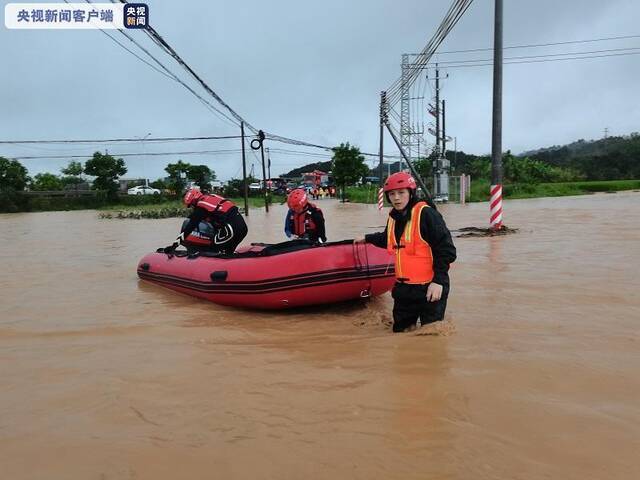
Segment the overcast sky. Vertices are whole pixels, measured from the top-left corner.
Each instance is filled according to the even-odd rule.
[[[196,0],[188,2],[150,1],[150,23],[184,59],[229,105],[258,129],[327,146],[348,141],[369,152],[378,152],[378,94],[400,76],[401,53],[419,52],[431,38],[452,0],[325,0],[321,2],[245,0],[241,2]],[[238,129],[213,114],[179,84],[157,73],[99,31],[71,30],[9,30],[0,26],[0,140],[111,138],[222,135],[239,135]],[[638,98],[640,54],[580,60],[504,65],[503,148],[516,152],[578,140],[601,138],[606,126],[611,136],[639,131],[640,105]],[[504,46],[640,35],[640,0],[505,0]],[[489,153],[491,145],[492,68],[484,67],[443,69],[442,96],[447,102],[447,134],[457,139],[457,149],[476,154]],[[239,140],[225,141],[56,146],[52,145],[22,146],[0,145],[0,156],[89,155],[96,150],[126,153],[239,149]],[[439,51],[492,47],[494,0],[476,0],[442,44]],[[239,153],[126,158],[129,177],[146,176],[153,180],[164,175],[163,167],[179,158],[189,163],[209,165],[223,179],[241,176]],[[640,48],[640,38],[536,48],[505,50],[505,57]],[[272,151],[272,176],[322,158]],[[203,91],[141,31],[128,32],[164,64],[204,95]],[[57,172],[69,159],[20,160],[32,174],[44,171]],[[490,59],[491,51],[468,54],[441,54],[432,60]],[[433,83],[421,78],[411,95],[433,95]],[[425,106],[416,100],[412,110],[416,124],[429,120],[418,109]],[[140,55],[144,55],[118,31],[110,33]],[[298,147],[270,142],[271,149],[306,150]],[[259,172],[256,157],[249,153],[249,160]],[[386,138],[388,153],[398,153]]]

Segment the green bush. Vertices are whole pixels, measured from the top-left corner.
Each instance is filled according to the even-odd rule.
[[[599,192],[611,192],[640,189],[640,180],[614,180],[610,181],[593,181],[540,183],[538,184],[504,184],[503,191],[504,198],[510,198],[512,199],[580,195]],[[470,201],[488,201],[489,197],[489,182],[483,180],[472,182],[471,195]]]
[[[143,205],[160,204],[172,201],[180,201],[180,197],[173,195],[168,195],[160,194],[158,195],[120,195],[116,201],[110,202],[114,205],[134,206]]]
[[[0,190],[0,213],[12,213],[26,210],[25,199],[13,190],[9,189]]]
[[[489,181],[481,179],[477,180],[472,179],[471,184],[471,189],[470,194],[469,201],[473,202],[488,201],[489,197],[490,190],[490,186]]]
[[[351,202],[360,203],[377,203],[377,199],[378,185],[364,185],[362,186],[355,186],[346,188],[345,198]]]

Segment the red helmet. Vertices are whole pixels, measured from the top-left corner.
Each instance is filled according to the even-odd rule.
[[[183,201],[185,205],[185,206],[189,207],[196,203],[199,199],[203,197],[204,195],[200,190],[199,188],[191,188],[191,189],[187,191],[184,197]]]
[[[287,200],[287,204],[290,209],[297,213],[301,213],[307,205],[308,201],[306,192],[302,189],[293,189],[289,194]]]
[[[415,192],[416,188],[417,188],[415,179],[409,174],[405,172],[400,172],[392,174],[388,177],[383,186],[384,193],[386,193],[392,190],[407,188],[408,189]]]

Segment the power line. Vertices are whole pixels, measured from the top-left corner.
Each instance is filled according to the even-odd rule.
[[[503,47],[503,49],[509,49],[528,48],[552,46],[574,44],[588,43],[604,41],[620,40],[623,39],[640,38],[640,35],[625,35],[627,36],[608,37],[602,38],[568,41],[537,44],[516,45]],[[489,47],[485,48],[481,48],[461,50],[437,52],[439,54],[468,53],[473,52],[488,51],[492,51],[494,47]],[[411,54],[417,56],[422,54]]]
[[[640,50],[640,47],[625,47],[627,48],[608,49],[591,51],[577,52],[570,52],[551,54],[547,54],[523,56],[504,57],[504,60],[514,60],[540,58],[555,57],[574,55],[585,55],[601,53],[631,51]],[[481,62],[492,62],[492,57],[487,59],[476,59],[458,60],[442,61],[438,62],[438,65],[449,64],[457,64]]]
[[[170,56],[194,78],[214,99],[228,110],[238,123],[243,122],[252,133],[257,134],[259,130],[254,127],[236,112],[216,93],[212,90],[209,86],[177,53],[152,26],[147,25],[144,31],[151,39],[155,43],[166,53]],[[326,146],[314,144],[307,142],[277,135],[265,132],[267,138],[274,141],[315,148],[329,150],[332,148]],[[176,77],[176,81],[178,81],[191,91],[194,95],[198,95],[193,90]],[[455,0],[458,2],[470,2],[474,0]],[[120,3],[127,4],[127,0],[119,0]],[[154,60],[159,63],[152,55],[147,52]],[[111,0],[114,4],[117,0]],[[162,68],[167,69],[163,65]]]
[[[254,133],[257,133],[257,129],[248,122],[234,110],[207,84],[179,55],[152,26],[148,25],[143,31],[161,48],[169,55],[199,83],[205,90],[210,95],[221,105],[226,108],[229,112],[236,120],[239,125],[242,121],[246,125],[248,129]],[[120,3],[127,4],[126,0],[120,0]]]
[[[158,72],[182,85],[202,102],[208,109],[222,120],[227,122],[236,127],[238,126],[229,117],[219,110],[187,85],[170,70],[157,59],[147,50],[126,33],[122,30],[118,30],[120,33],[133,43],[163,69],[168,73],[165,73],[155,67],[124,46],[103,29],[99,30],[106,35],[117,44],[125,50]],[[90,4],[94,3],[90,0],[85,0],[85,2]],[[63,0],[68,4],[71,3],[67,0]],[[113,4],[117,2],[111,0]]]
[[[450,7],[436,32],[422,51],[415,63],[419,66],[426,65],[439,46],[458,21],[464,14],[471,4],[473,0],[455,0]],[[387,89],[387,99],[388,105],[393,105],[399,100],[403,86],[403,81],[405,82],[404,86],[410,86],[415,80],[419,70],[410,71],[407,79],[399,78]]]
[[[114,37],[105,30],[100,28],[100,31],[110,38],[113,41],[126,51],[134,56],[154,70],[164,76],[172,80],[175,80],[175,78],[159,69],[144,59],[121,43]]]
[[[138,144],[142,142],[152,142],[156,143],[169,142],[178,142],[217,140],[238,139],[242,136],[198,136],[196,137],[155,137],[142,140],[138,138],[87,139],[60,139],[38,140],[0,140],[0,144],[13,145],[54,144],[100,144],[131,143]],[[283,153],[316,156],[327,156],[323,153],[309,152],[276,148],[271,148],[270,151]],[[47,156],[12,157],[18,159],[47,158],[81,158],[85,157],[84,155],[70,156],[65,155]],[[222,152],[220,151],[206,150],[199,152],[191,152],[194,154],[199,153],[203,153]],[[364,152],[360,153],[365,156],[378,156],[378,154]],[[142,154],[127,153],[122,155],[155,155],[152,153]],[[184,154],[187,152],[167,152],[159,154]],[[331,152],[334,147],[321,147]],[[255,154],[248,144],[247,138],[247,149]],[[232,150],[225,150],[226,153]]]
[[[132,38],[132,37],[122,30],[117,30],[125,37],[134,44],[165,71],[167,72],[168,76],[184,87],[191,93],[213,113],[218,117],[236,127],[239,126],[234,121],[200,95],[183,81],[156,58],[146,49]],[[108,36],[113,40],[120,45],[114,38],[109,35]],[[86,0],[88,4],[92,2],[90,0]],[[112,3],[117,3],[113,0],[112,0]]]
[[[270,148],[270,153],[277,153],[285,155],[290,155],[305,156],[325,158],[332,158],[326,153],[322,153],[306,152],[291,150],[282,149],[274,148]]]
[[[270,152],[281,153],[281,154],[290,155],[308,156],[313,157],[327,158],[331,159],[333,157],[328,157],[324,154],[321,153],[305,152],[295,150],[291,150],[275,148],[270,148]],[[361,155],[365,156],[369,156],[377,158],[379,157],[379,154],[363,153],[361,151]],[[384,158],[400,158],[400,156],[394,155],[385,155]]]
[[[463,0],[456,0],[450,7],[438,28],[428,43],[419,55],[416,63],[427,63],[430,58],[451,29],[471,3],[470,1],[465,7]],[[402,78],[398,78],[387,90],[387,96],[389,101],[389,94],[395,95],[402,89]],[[409,80],[409,84],[413,83],[416,75],[412,75]],[[390,104],[396,103],[393,100]]]
[[[558,58],[546,59],[534,60],[520,61],[504,62],[504,64],[517,64],[540,63],[553,62],[557,61],[578,60],[611,57],[627,56],[632,55],[636,55],[640,54],[640,52],[630,52],[626,53],[609,54],[601,55],[596,55],[577,57]],[[478,67],[481,66],[490,66],[494,64],[491,61],[490,63],[472,64],[466,64],[452,65],[444,67],[448,69],[453,68]]]
[[[242,138],[239,136],[201,136],[199,137],[163,137],[147,138],[143,140],[139,138],[125,138],[103,139],[97,139],[77,140],[78,139],[65,140],[1,140],[0,144],[84,144],[82,143],[91,144],[127,142],[139,143],[144,142],[161,142],[184,141],[217,140]]]
[[[239,153],[242,149],[229,149],[225,150],[214,150],[192,151],[170,152],[158,152],[136,153],[110,153],[109,155],[113,157],[129,157],[133,156],[137,157],[148,156],[159,156],[182,155],[200,155],[205,154],[210,155]],[[86,155],[53,155],[31,156],[22,156],[10,157],[14,160],[50,159],[61,159],[84,158],[91,158],[91,154]]]

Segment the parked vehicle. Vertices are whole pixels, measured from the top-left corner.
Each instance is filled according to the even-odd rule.
[[[142,185],[140,186],[133,187],[127,190],[127,194],[130,195],[158,195],[161,193],[160,190],[150,187]]]
[[[257,191],[262,189],[261,183],[259,182],[254,182],[249,185],[249,190],[253,191]]]

